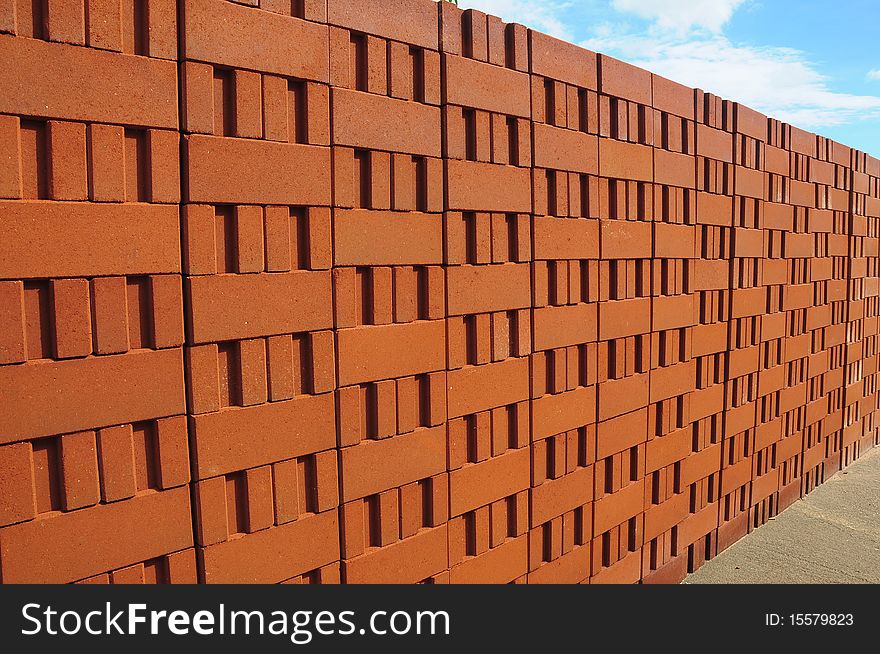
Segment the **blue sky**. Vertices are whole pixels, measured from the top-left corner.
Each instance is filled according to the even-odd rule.
[[[459,0],[462,8],[476,8],[637,64],[675,80],[739,101],[774,117],[830,137],[880,157],[880,49],[876,32],[880,21],[880,4],[875,0],[796,0]]]

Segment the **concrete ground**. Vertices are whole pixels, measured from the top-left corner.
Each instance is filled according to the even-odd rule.
[[[880,448],[873,448],[853,464],[830,479],[766,524],[737,542],[686,579],[684,583],[698,584],[747,583],[880,583]]]

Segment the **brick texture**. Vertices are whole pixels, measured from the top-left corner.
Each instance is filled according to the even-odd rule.
[[[122,3],[14,3],[0,30],[0,197],[0,582],[10,583],[674,583],[879,444],[880,160],[746,107],[477,11],[431,0],[150,0]]]

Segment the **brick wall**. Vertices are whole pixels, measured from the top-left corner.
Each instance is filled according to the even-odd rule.
[[[0,526],[0,579],[4,583],[675,582],[880,442],[877,390],[880,160],[741,106],[488,15],[429,0],[71,0],[0,0]]]

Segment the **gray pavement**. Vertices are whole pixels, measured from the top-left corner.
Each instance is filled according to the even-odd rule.
[[[766,524],[737,542],[686,579],[684,583],[880,583],[880,447],[866,453],[856,462],[830,479]]]

